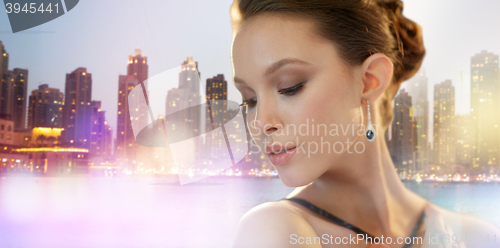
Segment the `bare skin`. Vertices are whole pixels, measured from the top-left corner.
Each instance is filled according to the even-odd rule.
[[[363,64],[347,69],[332,42],[317,34],[314,23],[308,19],[276,14],[262,14],[245,21],[237,31],[232,46],[233,73],[236,87],[242,94],[243,100],[256,99],[254,108],[256,125],[249,129],[261,152],[266,153],[266,145],[278,144],[302,148],[301,153],[297,151],[289,161],[276,167],[281,179],[285,185],[296,188],[288,197],[303,198],[374,236],[381,237],[407,237],[413,229],[420,215],[429,204],[426,200],[405,188],[398,176],[392,161],[383,135],[387,127],[382,127],[378,117],[380,98],[392,80],[393,64],[385,54],[372,54]],[[291,244],[291,233],[301,237],[320,237],[324,234],[343,237],[356,234],[351,230],[335,225],[300,205],[287,201],[262,203],[245,214],[239,225],[234,247],[331,247],[335,245],[307,244]],[[372,121],[379,127],[375,142],[368,142],[364,136],[349,132],[339,135],[302,135],[283,131],[290,126],[298,126],[308,119],[317,123],[358,126],[367,124],[367,99],[371,104]],[[341,153],[328,152],[310,153],[311,148],[304,144],[324,142],[347,144]],[[278,91],[301,83],[306,82],[302,88],[292,95],[282,95]],[[354,152],[356,143],[365,146],[363,152]],[[355,245],[344,245],[341,247],[369,247],[366,243]],[[403,247],[404,244],[393,244],[389,247]],[[370,247],[385,247],[376,244]]]

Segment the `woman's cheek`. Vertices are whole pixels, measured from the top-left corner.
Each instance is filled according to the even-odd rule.
[[[312,90],[303,95],[302,99],[301,104],[296,107],[298,113],[300,113],[299,116],[305,122],[308,118],[310,122],[312,119],[319,120],[317,119],[323,117],[325,113],[328,113],[329,106],[332,99],[326,96],[325,96],[324,92],[318,91],[316,90],[312,91]]]

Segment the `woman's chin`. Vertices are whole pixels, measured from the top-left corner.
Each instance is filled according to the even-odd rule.
[[[315,178],[295,173],[291,173],[291,174],[284,172],[279,172],[278,170],[278,174],[280,179],[286,187],[299,187],[307,185],[311,183]]]

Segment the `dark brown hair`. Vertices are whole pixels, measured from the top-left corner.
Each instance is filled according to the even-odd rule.
[[[361,65],[371,54],[382,53],[389,57],[394,65],[394,72],[392,81],[382,98],[380,115],[384,126],[388,126],[392,121],[393,116],[391,102],[401,83],[410,78],[418,71],[425,55],[425,48],[423,43],[421,26],[402,16],[403,4],[400,0],[272,0],[234,0],[231,9],[231,16],[233,27],[233,32],[238,29],[242,22],[254,16],[264,13],[280,13],[306,17],[314,20],[320,34],[333,42],[337,49],[341,58],[350,66]]]

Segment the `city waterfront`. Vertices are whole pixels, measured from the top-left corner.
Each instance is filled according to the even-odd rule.
[[[0,178],[0,246],[5,247],[229,247],[233,240],[238,222],[245,212],[263,202],[279,200],[294,189],[283,185],[277,177],[249,177],[245,178],[225,177],[210,177],[194,183],[180,186],[175,177],[28,177],[9,176]],[[499,226],[500,188],[499,183],[438,183],[405,181],[408,188],[436,204],[445,208],[479,217]]]
[[[498,1],[419,1],[415,0],[377,1],[380,6],[388,5],[398,15],[383,19],[387,25],[371,26],[373,21],[344,31],[358,30],[357,38],[377,33],[380,28],[393,27],[378,38],[347,42],[338,52],[366,51],[351,53],[365,56],[338,56],[349,69],[357,68],[369,54],[380,53],[387,55],[393,66],[392,78],[376,76],[378,90],[372,91],[367,83],[357,106],[349,104],[356,99],[349,94],[337,94],[346,80],[353,81],[359,70],[347,70],[343,78],[341,73],[329,74],[338,66],[316,66],[332,59],[320,59],[327,51],[305,50],[321,46],[298,43],[294,49],[286,49],[294,42],[316,37],[297,29],[279,28],[269,34],[293,29],[293,36],[278,35],[274,44],[272,36],[257,42],[237,42],[241,44],[267,44],[265,49],[240,49],[244,51],[266,51],[241,56],[233,43],[238,32],[237,12],[231,6],[232,1],[91,1],[81,1],[76,9],[62,1],[64,17],[47,21],[20,33],[10,17],[52,15],[52,10],[26,8],[7,10],[0,25],[0,226],[0,247],[82,248],[95,247],[231,247],[240,220],[247,211],[262,203],[282,199],[294,189],[283,185],[278,175],[276,157],[286,158],[300,147],[303,152],[287,163],[321,167],[343,165],[356,173],[365,168],[345,163],[354,149],[361,161],[391,161],[398,176],[406,187],[441,207],[475,216],[500,226],[500,48]],[[373,48],[354,49],[362,43],[372,46],[390,31],[394,35]],[[354,133],[361,134],[363,149],[348,145]],[[375,132],[357,132],[356,124],[372,126],[372,115]],[[259,138],[274,121],[274,137]],[[361,173],[350,178],[368,181],[371,174]],[[260,118],[259,136],[249,132]],[[297,141],[293,146],[277,147],[279,141]],[[275,64],[261,73],[261,66]],[[250,61],[266,61],[251,67]],[[269,58],[250,59],[263,54]],[[272,27],[269,20],[263,28]],[[359,112],[361,116],[344,114]]]

